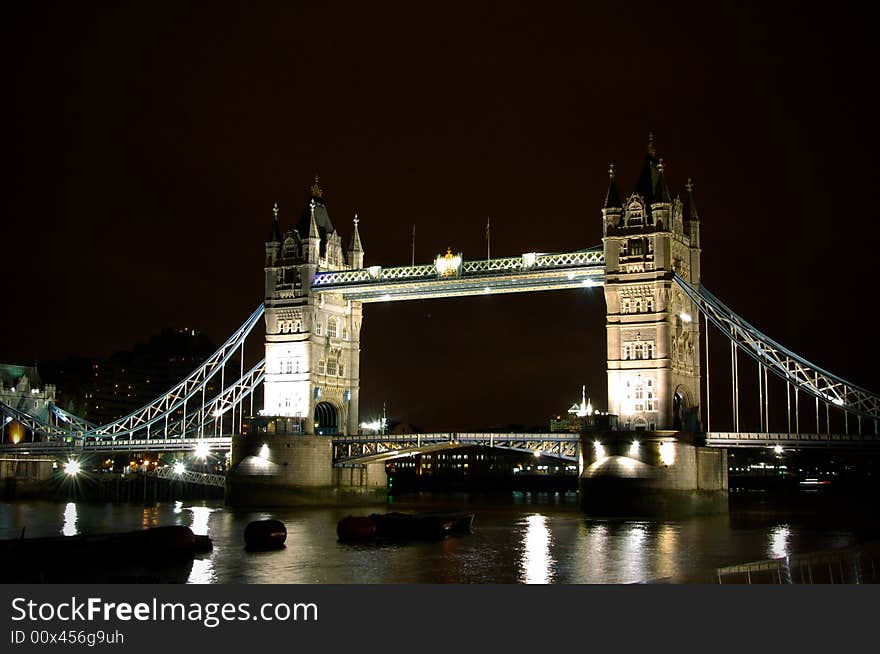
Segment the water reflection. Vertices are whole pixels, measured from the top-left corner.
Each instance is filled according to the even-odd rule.
[[[769,534],[769,558],[783,558],[789,556],[789,545],[791,537],[791,531],[789,525],[777,525]]]
[[[524,537],[524,549],[522,559],[521,581],[528,584],[546,584],[550,583],[552,575],[551,567],[554,562],[550,554],[551,535],[545,515],[536,514],[526,517],[526,531]]]
[[[201,535],[208,535],[208,528],[210,516],[214,509],[207,507],[192,506],[186,509],[192,513],[192,518],[190,527],[194,534]]]
[[[62,529],[62,534],[65,536],[72,536],[78,534],[78,520],[77,505],[73,502],[66,503],[64,514],[64,521]]]
[[[787,557],[851,545],[876,531],[876,518],[869,512],[859,521],[842,528],[839,519],[813,519],[809,524],[781,522],[777,516],[738,518],[722,516],[664,522],[590,519],[574,508],[535,498],[513,498],[508,504],[471,502],[477,517],[472,534],[441,541],[347,545],[337,542],[336,523],[353,510],[345,507],[304,509],[234,510],[209,502],[160,503],[145,509],[141,505],[18,501],[0,503],[0,539],[19,538],[24,528],[28,537],[121,532],[172,524],[190,526],[196,534],[210,534],[214,549],[174,573],[174,579],[200,583],[635,583],[664,579],[704,583],[715,578],[717,568],[770,558]],[[248,522],[268,518],[280,519],[288,529],[287,548],[258,554],[244,551],[243,533]],[[124,574],[162,576],[166,572],[135,567]],[[432,508],[429,498],[420,502],[420,510]]]

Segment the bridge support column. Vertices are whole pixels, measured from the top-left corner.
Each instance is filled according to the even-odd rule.
[[[585,432],[581,434],[584,466],[579,482],[580,499],[583,510],[591,515],[669,517],[728,512],[728,483],[726,450],[702,446],[690,433],[669,431],[607,432]]]
[[[340,497],[361,500],[384,500],[386,496],[387,482],[387,475],[385,469],[385,462],[375,462],[364,464],[348,464],[334,468],[334,482]]]
[[[258,433],[254,430],[250,435],[233,435],[230,467],[226,484],[226,504],[232,506],[289,506],[330,505],[384,501],[386,487],[384,463],[363,464],[348,468],[333,468],[332,437],[311,435]]]

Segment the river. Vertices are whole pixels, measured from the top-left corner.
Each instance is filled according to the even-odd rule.
[[[873,511],[841,499],[837,508],[825,500],[814,506],[810,497],[800,499],[795,508],[779,506],[761,497],[733,498],[731,514],[672,521],[594,520],[580,513],[575,494],[512,493],[494,497],[469,495],[421,496],[393,504],[396,510],[466,509],[476,514],[473,533],[440,541],[399,544],[348,545],[337,542],[335,526],[345,515],[365,515],[383,508],[328,508],[253,510],[228,509],[219,502],[174,501],[147,505],[24,500],[0,503],[0,539],[17,538],[24,528],[27,537],[117,532],[164,525],[188,525],[197,534],[210,534],[214,545],[212,553],[200,556],[177,572],[174,581],[193,583],[523,583],[552,584],[672,582],[712,582],[718,567],[854,545],[876,537]],[[243,530],[249,521],[270,517],[284,521],[288,532],[285,550],[249,554],[243,547]]]

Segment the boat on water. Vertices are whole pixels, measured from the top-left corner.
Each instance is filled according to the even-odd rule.
[[[372,514],[367,517],[350,516],[340,521],[337,526],[337,535],[341,541],[362,541],[376,538],[397,539],[414,539],[431,540],[442,539],[448,535],[470,533],[475,514],[462,512],[442,513],[409,513],[393,512],[384,514]]]

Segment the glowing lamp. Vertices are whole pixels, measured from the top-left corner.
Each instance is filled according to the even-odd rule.
[[[457,276],[461,267],[462,259],[461,254],[453,254],[450,247],[445,255],[438,255],[435,261],[435,265],[437,272],[440,277],[444,277]]]
[[[181,475],[186,472],[186,468],[182,462],[176,462],[173,466],[173,473],[177,475]]]
[[[68,460],[68,462],[64,464],[64,471],[68,476],[73,477],[77,475],[81,471],[81,467],[78,461],[72,460]]]

